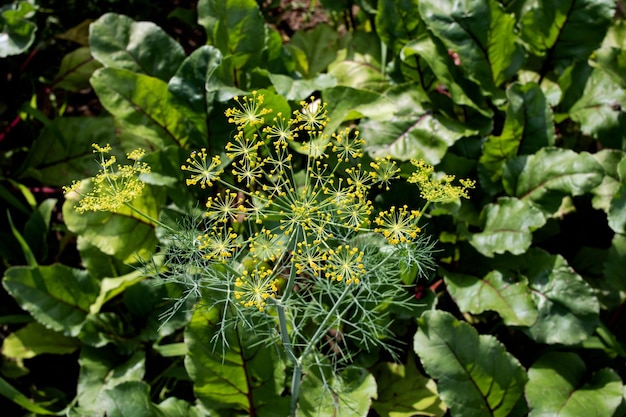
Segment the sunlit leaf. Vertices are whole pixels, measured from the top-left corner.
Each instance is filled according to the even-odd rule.
[[[593,154],[594,158],[601,164],[605,172],[601,184],[591,190],[593,195],[592,204],[595,209],[602,210],[608,213],[610,209],[611,202],[618,191],[620,187],[620,175],[617,169],[625,154],[621,150],[607,149],[603,149],[598,152]]]
[[[569,113],[572,119],[580,124],[581,131],[600,140],[607,147],[622,149],[626,144],[626,93],[622,87],[611,78],[609,74],[600,69],[594,69],[587,81],[580,99],[570,108]]]
[[[145,353],[141,351],[127,357],[115,353],[111,350],[107,349],[98,349],[87,346],[83,346],[78,361],[80,368],[77,387],[77,396],[78,404],[83,408],[91,410],[97,409],[96,399],[101,391],[114,387],[119,384],[129,381],[139,381],[143,379],[145,372]]]
[[[617,168],[618,174],[620,179],[620,183],[619,187],[611,200],[608,215],[608,221],[609,225],[615,232],[624,234],[626,231],[626,158],[622,158]]]
[[[529,417],[551,416],[560,417],[596,417],[611,416],[623,400],[623,385],[619,376],[611,369],[600,369],[590,377],[584,361],[576,353],[564,352],[549,352],[540,357],[531,367],[528,372],[528,383],[526,387],[526,395],[531,411]]]
[[[493,204],[487,204],[481,213],[481,224],[484,224],[482,232],[471,234],[470,243],[483,255],[490,257],[497,253],[510,252],[514,254],[521,254],[529,248],[532,242],[532,232],[545,224],[546,220],[541,211],[523,200],[507,197],[501,197]]]
[[[494,112],[482,103],[482,95],[477,84],[465,78],[461,69],[450,57],[442,44],[428,37],[421,37],[410,42],[402,49],[401,54],[402,59],[406,61],[415,55],[417,55],[426,61],[439,80],[443,84],[455,103],[471,107],[487,117],[491,117]]]
[[[491,271],[482,279],[470,275],[446,272],[444,276],[447,288],[460,310],[474,314],[479,314],[488,310],[497,312],[505,324],[511,326],[530,326],[537,320],[538,314],[537,308],[532,298],[526,278],[517,278],[510,273],[506,274],[500,271]]]
[[[372,399],[376,397],[376,382],[373,376],[364,369],[355,367],[348,367],[338,374],[331,376],[326,375],[324,380],[315,370],[308,371],[302,381],[300,398],[298,404],[298,416],[309,417],[332,417],[345,414],[356,417],[367,417]]]
[[[122,69],[155,77],[167,81],[175,72],[185,56],[182,46],[172,38],[162,29],[153,22],[136,22],[127,16],[114,13],[107,13],[91,24],[89,40],[92,56],[107,67]]]
[[[552,112],[540,87],[535,83],[520,84],[515,82],[507,90],[507,102],[505,123],[500,136],[489,136],[483,147],[483,152],[479,160],[480,168],[487,172],[491,181],[495,181],[501,176],[503,165],[510,159],[518,155],[531,154],[546,146],[552,146],[555,142],[554,124]]]
[[[5,5],[0,8],[0,58],[19,54],[27,50],[34,42],[37,29],[37,24],[26,19],[34,13],[35,6],[29,2],[25,1],[18,1],[13,4]]]
[[[559,208],[563,197],[567,195],[576,196],[586,193],[601,183],[604,173],[602,167],[590,154],[585,152],[577,153],[570,150],[551,147],[546,147],[531,155],[518,157],[510,160],[506,163],[503,173],[503,184],[505,189],[509,194],[530,202],[545,213],[551,215]]]
[[[520,275],[523,279],[527,280],[533,302],[538,313],[536,321],[526,331],[533,339],[540,343],[572,345],[581,342],[591,335],[598,326],[600,307],[599,302],[592,287],[584,281],[582,277],[573,270],[562,256],[550,254],[538,248],[532,248],[521,256],[504,256],[494,261],[494,267],[506,274]]]
[[[2,354],[7,357],[20,361],[24,359],[28,359],[44,353],[59,354],[66,354],[75,351],[79,346],[77,339],[65,336],[58,332],[49,329],[37,322],[32,322],[7,336],[4,340],[2,346]]]
[[[135,135],[145,138],[150,144],[158,149],[174,144],[183,147],[189,142],[197,144],[205,143],[203,138],[190,120],[178,109],[169,93],[167,84],[163,81],[147,75],[136,73],[121,69],[109,68],[103,68],[96,71],[90,81],[103,106],[114,115],[123,127]]]
[[[600,45],[613,15],[614,0],[533,0],[525,11],[521,20],[521,37],[531,48],[534,54],[544,56],[549,60],[545,65],[562,70],[576,60],[586,60],[590,53]]]
[[[446,0],[427,0],[419,2],[419,11],[426,25],[443,43],[451,52],[457,55],[461,69],[471,79],[475,81],[489,94],[499,94],[497,87],[512,76],[521,66],[523,58],[522,49],[514,28],[516,23],[514,16],[506,13],[500,4],[494,0],[464,0],[460,1]]]
[[[245,335],[238,329],[233,331],[229,348],[224,351],[212,340],[219,318],[215,309],[197,308],[194,313],[191,321],[185,331],[185,342],[188,348],[188,354],[185,359],[185,366],[194,385],[194,394],[202,404],[211,409],[233,408],[250,413],[252,409],[257,416],[275,417],[289,415],[289,398],[281,396],[285,365],[277,356],[275,350],[253,341],[251,335]]]
[[[494,336],[486,335],[479,335],[476,330],[466,323],[457,321],[451,314],[441,311],[427,311],[418,321],[419,329],[415,336],[414,347],[427,373],[437,381],[437,388],[443,401],[449,406],[452,415],[461,417],[508,416],[522,395],[526,377],[525,371],[521,365]]]
[[[103,66],[91,56],[90,48],[86,47],[81,47],[69,53],[63,57],[60,68],[56,75],[52,84],[53,87],[75,92],[88,88],[90,88],[89,79],[95,70]]]
[[[258,65],[265,42],[265,23],[256,0],[200,0],[197,7],[198,15],[198,23],[205,28],[209,44],[219,49],[224,57],[233,56],[235,68]]]
[[[143,381],[127,381],[113,387],[100,392],[97,398],[95,408],[99,413],[103,413],[108,417],[165,417],[155,404],[151,402],[150,393],[150,385]]]
[[[215,93],[207,91],[206,84],[222,61],[222,56],[219,50],[210,46],[204,45],[196,50],[185,59],[174,76],[170,80],[168,84],[168,89],[172,96],[174,101],[179,105],[179,109],[189,120],[193,121],[198,131],[205,135],[207,134],[208,126],[207,116],[212,107],[212,103]]]
[[[13,296],[23,309],[29,312],[35,319],[48,328],[62,333],[68,336],[77,336],[84,322],[89,311],[89,307],[97,297],[99,289],[99,282],[93,278],[85,271],[75,269],[59,264],[49,266],[31,267],[13,267],[7,270],[3,282],[4,288]]]
[[[130,263],[136,262],[138,258],[148,259],[156,244],[156,239],[153,221],[135,212],[131,208],[124,206],[114,213],[108,212],[92,212],[78,213],[74,208],[80,197],[77,193],[71,193],[66,196],[66,200],[63,206],[63,215],[68,229],[79,235],[79,243],[83,240],[107,254]],[[130,203],[137,209],[154,219],[158,219],[158,214],[165,198],[165,193],[160,189],[146,185],[143,194]],[[88,184],[86,180],[83,192],[87,189]]]
[[[434,381],[423,376],[418,370],[412,355],[409,355],[407,364],[390,363],[386,362],[378,364],[372,371],[378,385],[378,398],[373,402],[372,407],[381,417],[405,417],[420,416],[439,417],[443,416],[447,408],[437,393],[437,386]]]

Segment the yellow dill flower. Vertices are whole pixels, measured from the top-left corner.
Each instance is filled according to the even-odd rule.
[[[92,190],[85,194],[80,194],[81,181],[74,181],[69,187],[63,187],[64,193],[77,192],[81,197],[75,209],[79,212],[94,211],[105,211],[114,212],[141,195],[146,184],[140,180],[140,175],[150,173],[150,167],[145,163],[138,161],[145,153],[141,150],[136,150],[128,154],[129,159],[134,160],[133,165],[120,165],[114,166],[116,160],[115,156],[104,157],[112,149],[110,145],[103,146],[93,143],[94,153],[100,153],[100,170],[91,180]]]
[[[420,193],[421,197],[430,202],[442,202],[451,201],[461,197],[465,198],[469,198],[467,191],[475,187],[475,181],[464,179],[459,180],[460,186],[456,186],[452,184],[455,178],[453,175],[445,175],[439,178],[433,178],[434,167],[426,163],[422,160],[411,160],[411,163],[417,168],[408,179],[408,182],[417,184],[420,189]]]
[[[394,205],[387,211],[381,211],[373,221],[379,226],[373,230],[378,233],[382,233],[387,239],[389,243],[395,245],[399,243],[403,243],[415,239],[421,230],[418,226],[419,221],[421,216],[419,211],[413,210],[409,211],[406,205],[398,209]]]
[[[310,102],[303,101],[299,102],[303,109],[294,111],[295,120],[299,123],[298,129],[305,130],[323,130],[327,124],[329,120],[327,116],[328,113],[326,109],[327,103],[322,103],[320,99],[315,99],[312,95],[310,98]]]
[[[245,96],[241,98],[235,96],[234,99],[239,107],[230,108],[225,111],[225,114],[228,119],[229,123],[233,123],[238,125],[241,130],[246,126],[255,126],[264,123],[264,115],[271,113],[271,109],[263,108],[264,96],[260,94],[257,94],[257,91],[253,91],[251,96]]]
[[[208,156],[204,147],[199,151],[193,151],[187,161],[188,165],[182,165],[181,169],[192,173],[193,174],[190,178],[186,179],[186,186],[200,184],[203,189],[207,186],[212,186],[214,181],[219,180],[219,176],[223,172],[220,168],[221,162],[219,155],[214,156],[208,163]]]
[[[275,297],[278,290],[278,284],[279,280],[273,278],[272,271],[267,269],[264,265],[259,268],[255,268],[250,274],[247,270],[243,271],[242,275],[235,280],[235,297],[243,307],[256,307],[260,312],[264,311],[267,299]]]
[[[369,217],[372,212],[372,205],[371,201],[364,199],[354,199],[349,202],[345,200],[340,204],[336,210],[336,212],[339,216],[342,226],[358,231],[362,227],[366,227],[370,224],[370,219]]]
[[[334,281],[343,282],[347,285],[360,283],[360,277],[366,273],[365,268],[362,262],[364,253],[356,247],[352,247],[347,245],[341,245],[334,249],[330,249],[324,253],[324,257],[326,264],[325,276]]]
[[[349,163],[350,158],[354,159],[359,158],[363,156],[363,146],[366,141],[359,137],[359,132],[357,131],[352,132],[348,127],[341,132],[333,135],[334,140],[334,144],[332,151],[336,153],[339,159]]]
[[[263,131],[266,135],[267,139],[271,140],[276,149],[287,147],[288,142],[294,139],[296,135],[294,133],[291,129],[295,120],[282,117],[282,112],[279,112],[275,118],[273,118],[273,125],[264,127]]]
[[[243,220],[247,210],[244,205],[244,199],[237,194],[237,193],[230,190],[226,190],[223,195],[221,194],[215,197],[210,197],[206,203],[207,211],[205,214],[206,217],[214,221],[223,223],[232,222],[239,222]]]
[[[372,178],[370,173],[361,169],[361,164],[357,164],[356,167],[347,168],[345,171],[348,175],[347,181],[354,193],[357,197],[362,198],[366,196],[370,185],[372,181]]]
[[[297,243],[296,248],[292,255],[291,261],[296,269],[296,274],[305,274],[318,277],[325,268],[324,261],[324,254],[317,245],[312,245],[302,241]]]
[[[375,158],[375,160],[370,163],[370,167],[374,170],[369,173],[373,179],[373,183],[378,185],[379,188],[385,187],[386,190],[389,190],[389,185],[391,181],[397,178],[400,171],[396,164],[388,154],[386,157],[380,158]]]
[[[240,131],[234,136],[234,141],[228,142],[224,149],[226,149],[228,158],[233,159],[240,158],[245,161],[248,161],[253,164],[257,163],[258,153],[258,149],[262,144],[258,139],[258,135],[252,135],[252,137],[246,137],[242,131]]]
[[[282,255],[286,248],[282,238],[277,234],[264,228],[261,232],[258,232],[249,238],[249,251],[253,257],[262,260],[269,260],[274,261]]]
[[[216,228],[212,228],[209,233],[198,236],[199,245],[198,249],[205,252],[204,253],[203,257],[210,260],[217,260],[225,263],[228,259],[232,258],[237,249],[241,247],[241,243],[237,240],[238,236],[231,228],[224,228],[220,229]]]

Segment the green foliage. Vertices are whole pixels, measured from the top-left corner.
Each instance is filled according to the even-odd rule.
[[[0,219],[0,254],[4,262],[0,302],[0,390],[7,415],[134,416],[285,416],[291,411],[290,396],[299,389],[298,415],[470,416],[624,416],[625,341],[626,189],[626,30],[623,0],[421,1],[288,2],[222,1],[177,2],[177,9],[140,0],[71,2],[17,1],[0,7],[0,144],[0,199],[5,209]],[[331,134],[350,127],[366,140],[362,154],[341,163],[334,155],[325,161],[340,171],[359,162],[366,171],[386,156],[398,166],[397,178],[370,188],[371,220],[392,206],[416,210],[425,204],[414,185],[405,183],[414,167],[408,161],[421,158],[435,167],[434,179],[447,174],[477,180],[468,200],[430,203],[422,215],[421,232],[436,241],[436,272],[401,252],[379,265],[392,246],[383,238],[376,240],[364,263],[370,276],[391,271],[392,262],[406,267],[394,276],[403,292],[382,284],[380,305],[356,303],[328,288],[313,293],[306,308],[283,310],[287,334],[299,336],[282,340],[276,325],[281,310],[267,303],[267,317],[221,322],[225,307],[239,312],[237,303],[212,303],[224,282],[188,280],[189,271],[172,265],[193,265],[216,277],[237,279],[191,254],[200,230],[205,230],[204,205],[233,188],[244,189],[224,148],[238,131],[223,114],[236,97],[251,96],[253,91],[265,96],[265,104],[276,111],[263,117],[270,128],[279,111],[288,119],[301,102],[327,104],[329,121],[315,142],[303,130],[289,146],[294,184],[303,184],[311,145],[323,153]],[[114,213],[76,213],[77,193],[63,193],[60,187],[81,180],[81,193],[88,193],[97,170],[90,144],[110,144],[117,161],[136,148],[144,148],[151,172],[142,174],[143,195]],[[189,174],[180,171],[191,151],[204,149],[208,163],[219,156],[220,179],[195,190],[184,186]],[[344,362],[332,364],[328,329],[340,322],[347,335],[361,316],[361,328],[384,330],[379,337],[355,339]],[[275,263],[270,260],[253,261],[240,248],[235,272]],[[364,313],[324,323],[324,313],[360,308]],[[299,366],[284,352],[290,342],[296,355],[305,353]],[[145,276],[158,274],[170,278],[158,286]],[[300,367],[308,372],[295,384],[290,375]],[[242,129],[246,137],[265,136],[250,126]],[[236,233],[253,235],[253,227],[240,225]],[[319,337],[309,351],[304,341],[313,334]],[[326,238],[318,246],[336,247],[340,243]],[[369,235],[347,242],[360,247]],[[274,228],[278,215],[263,220]],[[257,156],[267,158],[270,142]],[[275,285],[284,289],[288,275]]]

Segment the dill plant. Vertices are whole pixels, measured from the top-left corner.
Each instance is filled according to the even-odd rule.
[[[186,186],[213,187],[216,192],[207,200],[204,214],[170,226],[160,221],[162,249],[151,263],[150,275],[162,282],[174,282],[185,289],[165,318],[192,299],[201,307],[213,309],[219,318],[212,341],[223,349],[229,348],[228,333],[232,328],[241,328],[264,343],[278,347],[291,365],[293,372],[291,387],[291,413],[295,416],[301,380],[305,372],[316,372],[322,377],[350,365],[357,352],[383,349],[395,357],[394,336],[389,326],[393,307],[410,307],[411,294],[407,287],[434,266],[432,241],[421,233],[421,223],[428,204],[468,197],[467,190],[474,187],[473,181],[462,180],[455,186],[453,176],[435,177],[433,167],[421,161],[410,161],[415,169],[406,180],[418,186],[425,205],[419,210],[405,206],[376,209],[370,198],[374,190],[389,190],[390,184],[400,178],[400,169],[390,157],[377,158],[366,164],[363,151],[364,140],[357,131],[347,128],[331,135],[324,131],[328,121],[326,105],[318,100],[305,101],[289,118],[264,106],[264,95],[253,92],[248,96],[234,98],[236,105],[225,112],[229,122],[235,125],[234,135],[225,148],[226,159],[208,154],[206,149],[193,150],[181,169],[187,173]],[[141,154],[137,151],[129,155],[136,163],[111,170],[115,161],[104,157],[111,147],[93,146],[101,156],[101,171],[94,179],[95,189],[80,200],[77,211],[114,210],[122,205],[132,208],[132,200],[141,190],[140,175],[149,172],[149,167],[139,161]],[[65,191],[77,191],[81,184],[75,183]],[[121,192],[127,188],[135,192]]]

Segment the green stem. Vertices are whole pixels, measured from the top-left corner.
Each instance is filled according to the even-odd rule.
[[[292,362],[294,369],[292,377],[290,410],[290,416],[295,417],[295,415],[299,393],[302,370],[302,362],[295,356],[289,335],[287,325],[287,321],[284,306],[280,300],[274,300],[276,305],[281,339],[283,346],[288,358]]]
[[[126,207],[127,207],[137,214],[143,217],[153,224],[158,225],[172,232],[175,232],[175,230],[156,219],[139,209],[135,207],[128,203],[124,203]]]

